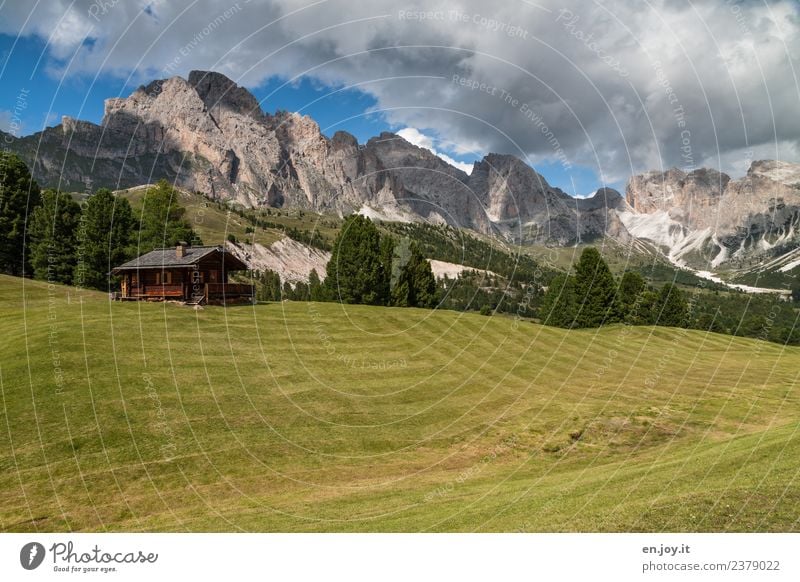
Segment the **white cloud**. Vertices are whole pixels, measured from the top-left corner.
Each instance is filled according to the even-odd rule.
[[[429,150],[434,152],[433,143],[433,139],[430,137],[423,134],[418,130],[410,127],[407,127],[396,132],[400,136],[412,144]]]
[[[753,161],[767,160],[795,161],[800,160],[800,145],[794,141],[782,141],[775,143],[769,143],[732,150],[718,156],[706,159],[701,162],[700,166],[715,168],[735,178],[744,176]]]
[[[10,126],[11,112],[6,110],[0,110],[0,131],[9,132]]]
[[[0,130],[18,137],[24,134],[24,124],[12,111],[6,110],[0,110]]]
[[[396,134],[412,144],[428,150],[448,164],[461,170],[468,174],[472,173],[473,165],[471,164],[457,161],[447,155],[440,152],[435,149],[433,139],[414,128],[407,127],[396,132]]]
[[[164,64],[178,62],[175,73],[185,75],[190,69],[215,69],[250,87],[276,74],[291,80],[303,74],[333,88],[356,85],[373,96],[390,124],[442,134],[469,151],[511,153],[534,163],[557,159],[560,149],[572,165],[592,167],[599,176],[617,178],[647,169],[686,168],[736,155],[743,148],[784,150],[790,161],[799,161],[800,120],[797,64],[800,60],[800,18],[795,0],[763,0],[759,2],[723,2],[716,0],[611,0],[602,3],[579,0],[513,0],[488,4],[482,0],[421,0],[353,2],[349,0],[257,0],[221,5],[213,1],[98,2],[94,0],[53,0],[38,3],[6,2],[0,12],[0,33],[19,34],[36,35],[53,43],[46,64],[55,75],[93,74],[102,71],[142,81],[163,75]],[[420,21],[414,11],[433,12],[434,17]],[[152,15],[141,12],[145,5],[152,6]],[[80,42],[88,34],[94,43]]]

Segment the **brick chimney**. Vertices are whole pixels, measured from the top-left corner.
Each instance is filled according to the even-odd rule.
[[[177,259],[178,258],[183,258],[186,254],[186,247],[189,245],[183,241],[179,241],[177,245],[175,250]]]

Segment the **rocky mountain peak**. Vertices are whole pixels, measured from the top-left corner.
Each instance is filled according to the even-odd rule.
[[[730,177],[726,174],[710,168],[698,168],[687,174],[684,180],[684,185],[690,185],[697,188],[707,188],[716,193],[722,193],[730,180]]]
[[[730,180],[729,176],[712,169],[697,169],[687,173],[675,167],[663,172],[653,171],[633,176],[629,179],[626,189],[626,202],[639,213],[650,213],[661,211],[669,212],[670,209],[681,208],[690,223],[695,219],[704,220],[708,218],[705,209],[716,204]]]
[[[648,214],[660,211],[666,212],[685,226],[692,229],[712,227],[719,230],[735,228],[747,214],[770,199],[792,194],[786,189],[800,184],[800,165],[777,161],[754,161],[745,177],[733,180],[726,174],[713,169],[701,168],[688,173],[674,168],[664,172],[649,172],[631,177],[626,188],[627,203],[638,212]]]
[[[753,177],[761,177],[789,186],[800,186],[800,164],[792,163],[776,160],[761,160],[752,162],[748,170],[747,175]]]
[[[619,210],[621,211],[630,210],[623,196],[615,189],[605,187],[599,189],[590,197],[582,199],[577,199],[577,205],[582,210],[595,210],[603,208]]]
[[[479,174],[485,174],[490,176],[489,180],[501,180],[507,184],[509,188],[517,188],[518,194],[526,190],[533,184],[537,190],[555,190],[549,184],[545,178],[530,166],[515,156],[508,154],[489,153],[481,160],[473,170],[473,174],[477,170]]]
[[[638,215],[627,214],[624,218],[631,234],[670,247],[669,253],[674,259],[694,261],[704,269],[713,268],[727,262],[740,266],[761,256],[772,256],[776,249],[791,249],[798,244],[797,234],[800,230],[800,165],[778,161],[754,161],[744,177],[732,179],[726,174],[713,169],[701,168],[688,173],[673,169],[666,172],[650,172],[631,177],[626,188],[626,199]]]
[[[413,181],[421,180],[433,180],[437,179],[428,171],[432,170],[439,172],[463,182],[467,180],[467,174],[461,170],[450,165],[427,149],[413,144],[397,134],[390,132],[382,132],[379,136],[371,138],[365,146],[368,153],[377,157],[386,168],[395,168],[399,170],[403,170],[407,177],[408,182],[411,178],[410,173],[415,168],[419,168],[424,174],[414,177]]]
[[[406,155],[410,154],[414,156],[424,156],[425,152],[430,153],[429,151],[412,144],[400,136],[392,132],[384,131],[377,136],[370,138],[365,146],[371,150],[377,152],[382,152],[383,156],[392,154],[394,158],[404,154]]]
[[[283,142],[286,146],[290,146],[297,150],[304,150],[311,147],[322,145],[325,139],[316,121],[309,116],[293,112],[281,111],[271,118],[271,126],[274,130],[276,134]]]
[[[553,241],[564,244],[570,242],[586,242],[604,236],[613,225],[614,234],[619,234],[620,238],[626,235],[625,229],[610,212],[621,201],[621,195],[614,191],[597,193],[590,201],[578,201],[557,188],[552,187],[545,178],[520,159],[510,155],[493,153],[486,156],[475,165],[468,181],[469,189],[480,197],[487,216],[497,230],[507,236],[530,242]]]
[[[162,91],[165,80],[154,80],[145,86],[143,85],[137,90],[145,95],[145,96],[153,98],[158,96]]]
[[[239,86],[233,81],[221,73],[195,70],[190,72],[188,79],[188,84],[193,87],[202,101],[209,110],[224,109],[243,115],[250,116],[257,119],[262,117],[263,113],[257,100],[247,89]]]
[[[490,153],[474,166],[473,171],[470,177],[470,182],[477,184],[485,181],[491,188],[499,190],[507,190],[511,196],[524,196],[533,192],[541,193],[551,189],[545,178],[521,160],[512,155],[504,154]]]
[[[358,148],[358,140],[351,134],[345,131],[340,130],[335,133],[331,139],[332,146],[336,149],[349,149]]]
[[[263,113],[254,95],[221,73],[193,70],[188,76],[156,80],[140,87],[126,98],[107,99],[102,126],[65,117],[61,125],[24,138],[4,137],[12,150],[21,154],[43,186],[83,191],[90,180],[94,187],[128,188],[165,178],[184,188],[205,193],[212,198],[252,206],[294,207],[346,214],[366,209],[374,215],[394,219],[442,222],[520,241],[572,243],[609,235],[627,241],[630,234],[668,246],[685,242],[686,253],[719,246],[717,263],[758,248],[764,252],[800,241],[800,164],[766,160],[754,161],[745,177],[734,179],[713,169],[651,171],[630,178],[623,198],[618,191],[603,187],[588,199],[575,199],[551,185],[534,168],[513,155],[491,153],[474,163],[470,176],[425,148],[418,147],[392,132],[384,132],[361,145],[353,135],[339,130],[329,140],[311,117],[294,112]]]
[[[533,172],[529,165],[523,163],[520,159],[512,155],[495,153],[489,153],[481,159],[480,164],[488,167],[499,173],[514,170],[520,170],[524,172],[528,171]]]
[[[203,103],[189,84],[181,76],[168,79],[154,81],[146,85],[142,85],[126,98],[111,98],[105,100],[105,107],[102,125],[110,129],[126,130],[133,124],[151,121],[154,116],[164,116],[164,114],[185,116],[192,111],[202,111]]]

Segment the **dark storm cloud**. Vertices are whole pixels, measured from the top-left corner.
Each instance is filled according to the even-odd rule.
[[[290,79],[304,74],[331,86],[356,85],[375,96],[390,122],[415,127],[440,136],[439,150],[514,153],[535,163],[565,156],[572,165],[590,165],[610,182],[645,169],[676,165],[685,168],[707,164],[741,172],[750,158],[770,157],[798,161],[800,86],[795,68],[800,52],[798,11],[795,2],[689,2],[683,1],[590,3],[583,1],[487,3],[467,0],[433,3],[420,0],[355,2],[339,0],[316,2],[153,2],[137,5],[109,0],[69,3],[40,5],[29,20],[28,5],[3,7],[2,31],[15,34],[28,18],[23,34],[36,34],[51,41],[54,60],[48,63],[54,74],[93,74],[100,70],[141,79],[184,73],[193,68],[214,68],[251,87],[276,74]],[[80,45],[86,35],[95,42]]]

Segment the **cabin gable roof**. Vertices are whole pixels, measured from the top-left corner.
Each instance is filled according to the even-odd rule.
[[[129,270],[176,268],[189,268],[216,254],[221,254],[225,262],[225,268],[230,271],[237,270],[244,270],[248,267],[240,260],[224,248],[220,246],[185,246],[183,256],[178,256],[175,247],[169,248],[162,248],[153,250],[114,268],[112,273]]]

